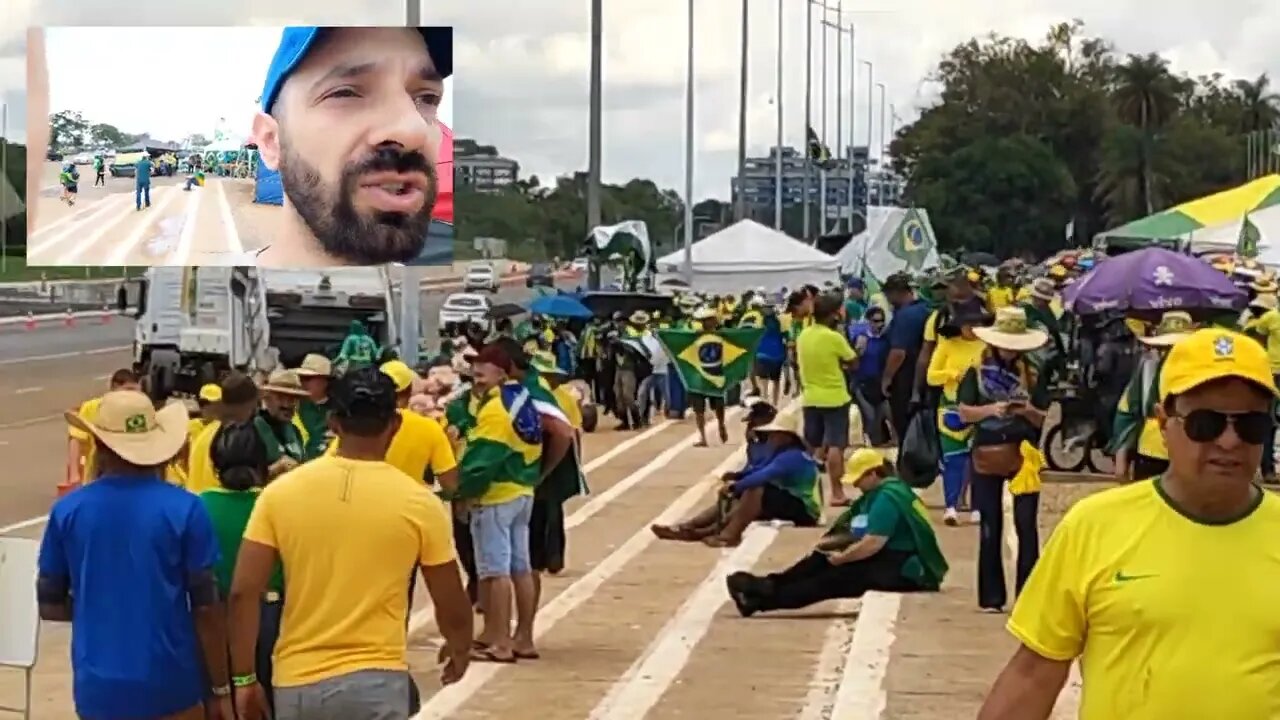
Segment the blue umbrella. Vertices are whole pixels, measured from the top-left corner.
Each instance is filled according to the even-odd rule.
[[[533,300],[529,307],[530,312],[550,317],[574,319],[589,319],[593,317],[593,313],[578,300],[567,295],[554,295],[541,297]]]

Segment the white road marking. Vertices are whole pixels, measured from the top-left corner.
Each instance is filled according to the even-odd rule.
[[[858,618],[860,600],[840,599],[833,604],[832,613],[841,616],[828,625],[810,684],[810,689],[798,720],[834,720],[834,706],[847,656],[851,649]]]
[[[543,637],[561,621],[593,596],[601,586],[647,549],[656,539],[648,527],[652,524],[668,524],[680,521],[695,508],[719,481],[717,477],[742,462],[743,451],[739,448],[718,465],[708,477],[692,485],[669,506],[642,527],[621,546],[541,608],[539,612],[535,641]],[[443,688],[423,704],[422,709],[411,720],[442,720],[449,718],[487,682],[507,666],[481,663],[472,665],[461,681]]]
[[[731,552],[725,553],[709,574],[662,629],[638,659],[623,674],[591,713],[590,720],[642,720],[658,702],[688,662],[695,647],[708,632],[717,612],[729,599],[725,586],[725,577],[731,573],[751,567],[778,535],[778,528],[771,525],[753,525],[748,530],[740,545]]]
[[[216,183],[220,214],[227,234],[227,251],[233,254],[243,254],[244,250],[242,241],[238,232],[225,191],[224,185],[221,181]]]
[[[0,535],[7,534],[40,524],[48,520],[48,515],[43,515],[38,517],[29,519],[0,528]]]
[[[128,236],[116,244],[103,265],[108,266],[123,266],[128,264],[128,259],[135,249],[141,242],[147,231],[156,226],[151,218],[160,218],[164,209],[177,197],[177,193],[166,193],[164,197],[153,204],[154,215],[150,214],[131,231]]]
[[[33,393],[41,391],[45,389],[41,386],[32,386],[30,387],[26,387],[15,390],[15,394],[19,395]]]
[[[896,593],[869,592],[863,597],[860,611],[856,620],[852,640],[841,675],[840,683],[833,703],[830,717],[842,720],[879,720],[887,703],[887,692],[884,686],[892,646],[896,638],[895,632],[902,596]]]
[[[129,344],[122,346],[114,346],[81,351],[23,357],[0,360],[0,365],[21,364],[21,363],[78,357],[89,355],[109,354],[133,349]]]
[[[197,227],[197,219],[200,205],[203,198],[203,193],[191,192],[188,195],[183,226],[180,234],[178,243],[171,260],[168,264],[181,266],[186,265],[189,258]]]
[[[53,222],[38,228],[31,234],[30,239],[35,240],[46,236],[54,229],[61,225],[70,221],[82,219],[102,208],[102,202],[98,201],[87,205],[82,208],[64,216]],[[55,185],[45,189],[57,189],[60,187]]]
[[[81,241],[63,254],[53,265],[74,265],[81,256],[87,251],[102,244],[103,237],[132,214],[138,212],[132,203],[125,203],[121,209],[96,226],[94,230],[85,234]],[[159,194],[168,194],[168,188],[160,188],[151,194],[154,201]]]
[[[71,215],[66,216],[33,234],[32,239],[43,235],[56,226],[68,221],[73,221],[56,233],[48,234],[46,239],[38,243],[32,243],[28,248],[28,258],[38,258],[51,252],[54,247],[61,244],[65,239],[72,236],[74,230],[78,228],[83,221],[85,225],[92,224],[87,221],[105,214],[106,210],[112,209],[117,203],[107,198]]]

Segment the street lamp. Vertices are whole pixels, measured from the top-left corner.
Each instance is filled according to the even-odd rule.
[[[876,85],[880,91],[881,107],[881,120],[879,130],[879,153],[877,167],[877,198],[881,205],[884,205],[884,169],[886,114],[887,107],[885,103],[886,91],[886,87],[884,83],[877,82]]]
[[[803,153],[803,192],[802,215],[804,240],[808,239],[810,232],[810,208],[811,168],[808,150],[808,136],[812,123],[812,54],[813,8],[816,5],[824,11],[823,18],[825,22],[826,13],[837,9],[829,6],[819,0],[810,0],[806,3],[805,86],[805,117]],[[823,62],[824,66],[823,85],[824,100],[823,109],[824,119],[826,114],[825,97],[825,69],[826,57],[824,32],[824,43]],[[825,135],[821,140],[825,141]]]
[[[822,25],[837,32],[837,82],[836,103],[837,115],[836,120],[837,170],[840,166],[840,159],[846,155],[843,139],[843,113],[840,101],[840,87],[843,83],[843,51],[842,36],[847,33],[850,35],[851,43],[850,57],[853,58],[853,38],[854,30],[852,22],[847,29],[836,23],[831,23],[824,20]],[[849,139],[852,146],[854,124],[854,113],[852,107],[853,78],[855,74],[851,68],[850,79],[850,128]],[[825,174],[824,172],[823,194],[824,200],[823,206],[825,209],[826,191]],[[823,230],[821,234],[825,234],[826,213],[824,208],[822,223]],[[851,199],[848,203],[850,214],[850,227],[852,230],[852,204]],[[848,155],[848,166],[852,178],[852,157]],[[838,216],[835,225],[837,233],[841,227],[840,219]],[[850,183],[850,195],[853,187]]]
[[[874,77],[874,64],[870,61],[862,60],[862,64],[867,66],[868,76],[868,99],[867,122],[867,176],[864,189],[868,211],[868,220],[871,203],[870,180],[870,164],[872,157],[874,113],[874,105],[873,92],[875,84]]]
[[[695,19],[694,0],[688,0],[688,16],[687,20],[688,30],[687,53],[685,145],[684,257],[685,279],[689,286],[693,286],[692,244],[693,246],[693,182],[694,108],[694,23]]]
[[[601,194],[602,82],[602,0],[591,0],[591,42],[589,106],[589,160],[587,190],[587,233],[592,232],[601,222]],[[589,262],[588,288],[599,289],[600,281],[599,265],[595,262]]]
[[[777,42],[776,87],[777,136],[776,141],[775,194],[775,230],[782,231],[783,225],[783,116],[783,0],[778,0]]]
[[[746,159],[746,111],[748,91],[748,46],[749,42],[748,21],[749,15],[748,0],[742,0],[741,17],[740,72],[738,134],[738,189],[735,207],[735,220],[739,221],[746,217],[746,206],[744,182]]]

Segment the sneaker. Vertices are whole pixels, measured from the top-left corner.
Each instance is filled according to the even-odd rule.
[[[980,522],[981,516],[979,511],[973,510],[970,515],[971,522],[974,524],[979,524]]]
[[[1004,612],[1003,607],[983,607],[979,609],[984,613],[987,614],[1003,614]]]
[[[945,509],[943,516],[943,521],[945,525],[953,527],[958,526],[959,523],[957,511],[953,508],[949,507]]]

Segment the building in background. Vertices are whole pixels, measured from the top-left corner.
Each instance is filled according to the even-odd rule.
[[[826,174],[827,230],[834,230],[837,220],[843,222],[843,228],[848,232],[849,192],[854,193],[855,232],[863,226],[870,186],[870,205],[899,205],[903,188],[903,181],[889,168],[880,169],[874,160],[868,163],[866,146],[854,146],[845,153],[846,157],[832,160]],[[739,191],[744,192],[749,217],[761,222],[772,223],[775,204],[776,161],[779,148],[775,147],[764,157],[747,157],[744,177],[731,180],[731,202],[736,203]],[[805,162],[801,151],[791,147],[781,147],[784,218],[801,211],[804,195]],[[821,234],[818,224],[822,193],[822,173],[815,164],[808,167],[811,174],[809,193],[812,233]],[[792,223],[787,220],[783,223],[789,227]]]
[[[478,192],[496,192],[502,188],[517,181],[519,174],[519,164],[516,160],[500,155],[495,146],[478,144],[475,140],[464,138],[455,138],[453,145],[454,157],[454,180],[457,185],[470,188]]]

